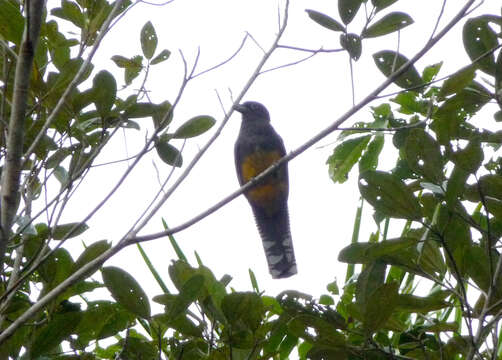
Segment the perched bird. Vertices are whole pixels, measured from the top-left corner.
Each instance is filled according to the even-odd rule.
[[[288,208],[287,203],[289,187],[287,163],[248,190],[245,195],[251,206],[263,244],[270,272],[272,278],[285,278],[296,274],[297,270],[290,229]],[[270,117],[266,108],[261,103],[248,101],[233,108],[242,114],[242,121],[240,131],[234,148],[236,169],[239,182],[241,186],[251,180],[287,154],[281,138],[270,124]]]

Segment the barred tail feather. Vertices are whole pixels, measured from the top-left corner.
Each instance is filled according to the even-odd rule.
[[[258,229],[261,236],[270,273],[273,279],[282,278],[287,278],[297,273],[296,263],[290,230],[289,219],[289,215],[286,207],[275,214],[270,216],[258,208],[253,208],[253,211]]]

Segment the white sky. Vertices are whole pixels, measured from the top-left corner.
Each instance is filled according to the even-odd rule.
[[[286,280],[272,280],[269,275],[262,246],[249,206],[244,198],[240,197],[209,217],[175,236],[191,262],[195,265],[194,249],[219,278],[227,273],[235,279],[229,284],[237,290],[251,290],[248,268],[255,272],[261,290],[274,295],[285,289],[295,289],[318,296],[326,292],[326,284],[337,278],[342,286],[347,265],[337,262],[338,252],[350,243],[355,212],[358,204],[357,171],[352,172],[349,181],[343,185],[335,184],[328,178],[326,159],[331,154],[337,134],[333,134],[320,143],[289,163],[290,185],[290,218],[299,274]],[[115,74],[121,87],[123,74],[110,59],[113,55],[131,56],[142,53],[138,33],[147,20],[152,21],[159,39],[158,52],[165,48],[173,52],[169,60],[152,68],[147,87],[154,102],[173,101],[181,80],[182,66],[178,48],[192,65],[198,46],[202,51],[198,69],[203,70],[222,61],[236,50],[247,30],[267,50],[278,30],[277,1],[263,0],[248,1],[240,0],[178,0],[164,7],[137,5],[106,37],[94,61],[96,71],[106,69]],[[352,106],[347,53],[318,54],[302,64],[271,72],[259,77],[244,99],[261,101],[269,110],[273,125],[283,138],[288,150],[294,149],[331,123]],[[240,124],[240,115],[236,113],[213,145],[186,180],[141,234],[162,231],[161,216],[173,227],[196,215],[238,188],[234,167],[233,146]],[[192,116],[206,114],[214,116],[218,126],[223,117],[215,91],[220,93],[227,110],[231,104],[229,89],[236,97],[261,58],[262,52],[253,42],[247,42],[241,53],[228,64],[190,83],[176,111],[171,129],[175,129]],[[163,180],[171,169],[155,156],[146,157],[117,194],[89,223],[91,229],[79,237],[88,244],[101,239],[118,240],[142,211],[159,187],[154,162]],[[315,9],[338,19],[337,1],[291,0],[289,25],[281,44],[309,48],[339,48],[338,34],[321,27],[310,20],[304,10]],[[402,0],[382,12],[409,11],[416,23],[401,32],[400,51],[410,58],[421,48],[429,37],[442,3],[438,0]],[[65,221],[78,221],[108,192],[126,168],[126,163],[95,168],[68,206],[76,210],[65,217]],[[354,64],[356,102],[385,79],[374,66],[371,55],[380,49],[396,49],[397,33],[363,41],[363,56]],[[461,45],[461,24],[416,65],[420,73],[428,65],[444,60],[440,76],[451,73],[470,61]],[[130,247],[105,264],[123,267],[137,279],[150,296],[161,293],[135,247]],[[126,130],[125,135],[119,134],[97,163],[124,158],[135,153],[144,143],[145,131]],[[168,266],[175,255],[166,238],[143,244],[153,263],[166,280]],[[278,50],[266,68],[300,59],[306,55],[289,50]],[[187,142],[183,155],[186,165],[211,134],[195,138]],[[375,230],[370,206],[366,203],[361,240],[366,241],[370,232]],[[445,24],[464,2],[448,1],[441,25]],[[500,11],[497,1],[487,0],[475,14]],[[369,109],[363,109],[344,125],[371,120]],[[349,30],[359,34],[362,21],[354,21]],[[145,119],[140,122],[151,133],[150,119]],[[72,239],[79,251],[83,248],[77,239]],[[389,159],[386,170],[394,165],[394,159]],[[386,144],[393,146],[389,135]],[[139,81],[130,88],[137,89]]]

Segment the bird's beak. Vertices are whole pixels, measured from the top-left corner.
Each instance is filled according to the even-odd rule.
[[[236,104],[238,105],[234,105],[234,110],[240,113],[244,113],[246,111],[247,107],[241,104]]]

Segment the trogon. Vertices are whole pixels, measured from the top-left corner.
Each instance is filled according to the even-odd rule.
[[[287,204],[289,189],[288,173],[287,164],[284,164],[271,174],[246,191],[245,195],[252,209],[263,244],[270,273],[273,278],[285,278],[296,274],[297,270],[290,229],[288,208]],[[257,102],[248,101],[233,108],[242,114],[242,121],[239,134],[234,149],[236,170],[239,182],[241,186],[251,180],[276,162],[286,154],[284,142],[271,125],[269,113],[263,105]]]

